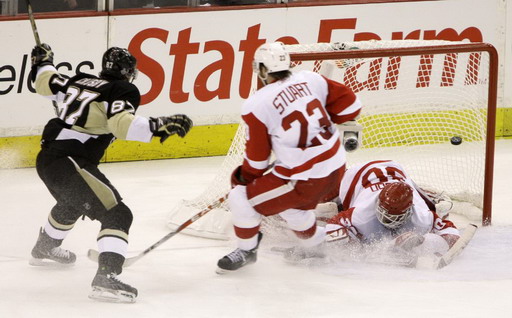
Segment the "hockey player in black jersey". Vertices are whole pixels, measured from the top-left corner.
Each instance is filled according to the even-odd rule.
[[[97,238],[100,253],[98,270],[92,282],[92,291],[88,297],[98,300],[121,302],[134,302],[137,296],[137,290],[116,278],[121,272],[128,246],[128,236],[133,217],[131,212],[116,189],[98,168],[99,162],[109,144],[116,139],[148,142],[154,137],[159,137],[162,142],[172,135],[185,136],[193,125],[188,116],[181,114],[148,119],[135,114],[140,102],[140,92],[132,82],[136,75],[136,60],[128,50],[116,47],[109,48],[103,55],[102,68],[99,77],[82,73],[70,78],[59,73],[53,65],[53,52],[46,43],[32,49],[32,72],[37,93],[53,100],[56,116],[47,123],[42,134],[41,148],[36,161],[37,173],[57,202],[52,209],[33,249],[30,265],[43,265],[49,263],[71,265],[76,261],[76,254],[59,247],[80,216],[86,216],[101,223],[101,228]]]

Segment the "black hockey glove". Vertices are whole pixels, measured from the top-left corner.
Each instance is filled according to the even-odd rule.
[[[231,180],[230,178],[232,188],[236,187],[238,185],[242,185],[244,186],[248,184],[248,183],[243,177],[241,173],[242,167],[241,165],[234,169],[234,170],[231,175]]]
[[[172,135],[176,134],[183,138],[188,132],[192,128],[193,124],[192,120],[187,116],[183,114],[178,114],[176,115],[168,116],[164,116],[156,118],[150,117],[149,121],[150,129],[154,136],[159,137],[162,144],[166,139]]]
[[[39,46],[35,46],[32,50],[31,55],[31,79],[33,83],[35,80],[38,68],[45,65],[53,65],[53,60],[54,54],[51,48],[48,44],[44,43]]]

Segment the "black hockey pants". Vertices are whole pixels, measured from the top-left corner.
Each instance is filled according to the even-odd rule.
[[[80,157],[72,157],[63,155],[50,149],[44,149],[37,155],[36,168],[39,176],[57,202],[51,212],[52,218],[59,223],[65,225],[74,224],[82,214],[93,220],[98,219],[102,224],[102,229],[107,228],[123,230],[127,234],[132,222],[133,217],[130,210],[123,202],[119,193],[97,166]]]

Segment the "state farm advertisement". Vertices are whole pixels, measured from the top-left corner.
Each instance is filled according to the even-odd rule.
[[[252,54],[261,43],[279,40],[288,44],[303,43],[409,39],[450,40],[491,43],[497,48],[501,59],[505,57],[505,40],[506,14],[501,1],[471,1],[470,9],[466,0],[306,7],[135,15],[94,18],[37,20],[42,40],[54,47],[56,63],[61,63],[59,70],[70,75],[80,71],[98,74],[101,64],[101,55],[108,45],[127,47],[138,59],[139,76],[135,82],[142,94],[142,105],[138,114],[149,116],[183,113],[188,114],[200,125],[238,122],[240,105],[255,88],[256,80],[252,73]],[[11,45],[4,50],[0,66],[0,100],[5,116],[0,117],[0,136],[23,134],[43,125],[51,115],[52,105],[34,93],[28,77],[30,66],[29,55],[33,40],[28,21],[1,22],[0,38],[5,43],[11,32],[18,32],[19,36],[12,40],[25,45]],[[500,74],[499,108],[510,104],[503,101],[511,98],[504,93],[504,74]],[[57,33],[54,29],[66,29]]]

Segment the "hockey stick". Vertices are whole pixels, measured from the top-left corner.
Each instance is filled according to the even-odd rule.
[[[37,46],[40,46],[41,44],[40,38],[38,32],[37,26],[36,25],[30,0],[26,0],[27,7],[29,19],[30,21],[33,33],[36,43]]]
[[[224,202],[227,200],[227,194],[226,194],[204,209],[183,223],[175,230],[171,232],[166,235],[161,239],[134,257],[126,258],[123,267],[128,267],[165,242],[180,232],[194,222],[215,208],[220,206]],[[93,261],[98,262],[99,256],[99,252],[96,250],[90,249],[87,255],[89,259]]]
[[[37,46],[41,46],[41,42],[35,20],[30,0],[26,0],[28,14],[32,29],[35,40]],[[58,111],[58,106],[56,101],[52,99],[52,104],[56,110],[54,111]]]

